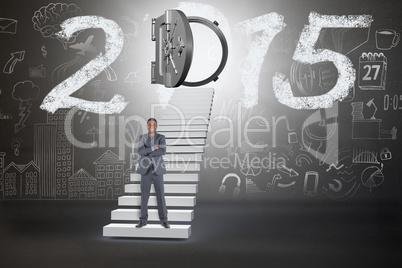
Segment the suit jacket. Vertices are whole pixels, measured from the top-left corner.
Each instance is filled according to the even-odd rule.
[[[162,156],[166,154],[166,145],[165,136],[156,132],[154,135],[154,146],[158,146],[159,149],[152,151],[150,143],[150,139],[148,139],[148,133],[141,135],[140,136],[138,144],[138,152],[141,157],[140,158],[138,166],[136,172],[140,174],[145,174],[148,170],[152,163],[151,158],[155,166],[155,173],[158,175],[166,174],[166,170],[164,161]]]

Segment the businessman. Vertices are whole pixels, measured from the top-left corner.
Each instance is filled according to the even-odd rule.
[[[148,202],[150,194],[151,183],[153,182],[156,194],[158,207],[158,212],[161,223],[165,228],[171,228],[167,220],[167,211],[164,194],[164,189],[163,174],[166,174],[166,168],[162,157],[166,152],[166,145],[165,136],[156,132],[157,126],[157,120],[154,118],[150,118],[147,122],[148,133],[140,136],[138,144],[138,152],[140,156],[139,164],[136,172],[141,174],[141,214],[139,222],[135,227],[140,228],[147,224],[148,216]]]

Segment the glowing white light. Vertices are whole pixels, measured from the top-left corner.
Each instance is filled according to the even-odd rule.
[[[231,33],[231,29],[228,21],[226,17],[216,8],[210,5],[205,4],[201,3],[187,2],[179,2],[177,8],[173,8],[180,10],[185,13],[187,17],[193,16],[202,17],[211,21],[218,21],[220,30],[224,33],[229,49],[228,54],[228,58],[225,69],[219,76],[219,79],[215,82],[211,82],[204,86],[213,86],[216,90],[216,95],[222,89],[226,82],[229,77],[229,72],[224,71],[231,66],[231,62],[233,57],[231,55],[232,50],[231,49],[232,40]],[[164,86],[159,86],[157,90],[159,94],[159,100],[161,104],[165,106],[169,101],[174,91],[174,88],[172,89],[165,88]],[[214,70],[213,69],[209,70],[211,68],[203,62],[198,65],[208,70],[212,74]],[[194,66],[190,67],[190,72],[192,72],[191,70]],[[195,48],[198,44],[194,44]]]

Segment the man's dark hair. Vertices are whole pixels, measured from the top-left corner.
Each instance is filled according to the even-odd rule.
[[[147,125],[150,121],[154,121],[157,125],[157,120],[154,118],[149,118],[147,122]]]

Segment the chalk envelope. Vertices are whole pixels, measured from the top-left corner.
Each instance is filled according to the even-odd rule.
[[[5,33],[16,34],[17,30],[17,20],[6,18],[0,18],[0,33]]]

